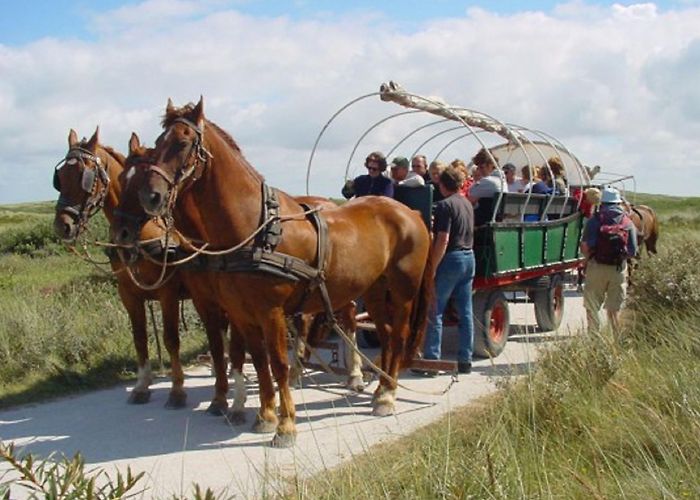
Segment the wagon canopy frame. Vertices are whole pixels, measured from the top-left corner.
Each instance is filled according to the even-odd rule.
[[[587,171],[577,157],[555,137],[538,130],[515,124],[501,121],[486,113],[464,107],[447,104],[442,98],[432,96],[428,97],[407,91],[400,85],[394,82],[381,84],[379,91],[359,96],[344,105],[333,114],[320,131],[313,146],[307,166],[306,179],[306,191],[309,195],[312,164],[321,140],[333,122],[344,112],[361,101],[378,97],[384,102],[392,102],[407,109],[386,116],[371,124],[357,139],[345,165],[344,179],[348,179],[351,166],[356,153],[365,138],[374,130],[394,119],[417,113],[424,113],[435,115],[438,119],[416,127],[397,141],[387,154],[387,158],[410,138],[431,127],[442,126],[440,130],[421,143],[413,152],[411,157],[415,156],[429,143],[437,140],[450,132],[465,129],[465,133],[449,139],[438,152],[437,157],[458,140],[473,139],[484,149],[496,165],[501,166],[516,159],[523,166],[527,165],[530,172],[530,177],[534,178],[535,165],[541,165],[553,177],[552,172],[547,162],[549,158],[558,157],[563,165],[570,185],[588,186],[592,183]],[[506,141],[489,147],[481,136],[486,134],[496,135]],[[502,192],[495,203],[500,206],[502,198]],[[455,126],[444,128],[450,122],[458,122]],[[552,202],[555,195],[553,192],[547,205]],[[529,203],[531,194],[529,192],[525,204]],[[495,222],[496,209],[491,222]],[[564,197],[569,198],[571,194],[567,192]]]

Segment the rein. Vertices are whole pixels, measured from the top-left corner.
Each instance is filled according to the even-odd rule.
[[[187,237],[184,241],[191,247],[196,249],[192,259],[198,255],[221,256],[232,254],[234,258],[229,267],[225,260],[217,266],[219,271],[242,272],[259,271],[295,281],[306,279],[309,283],[297,308],[301,310],[303,303],[316,288],[320,292],[326,316],[329,320],[329,326],[378,374],[397,386],[410,391],[431,395],[443,395],[459,380],[454,375],[448,386],[443,391],[420,391],[406,387],[383,370],[362,353],[338,324],[333,313],[333,308],[326,285],[325,270],[328,240],[325,220],[319,216],[320,207],[307,209],[300,214],[289,216],[279,216],[279,205],[273,190],[265,182],[261,180],[262,200],[261,223],[250,235],[239,243],[227,249],[215,251],[205,250],[206,243],[198,250]],[[156,165],[151,165],[148,170],[163,178],[168,185],[168,190],[165,220],[168,235],[174,224],[173,212],[180,186],[194,174],[200,163],[206,168],[209,158],[214,158],[203,144],[203,130],[187,119],[177,118],[173,123],[182,123],[191,128],[196,134],[196,139],[192,144],[186,158],[173,177]],[[282,222],[303,218],[310,217],[318,232],[317,244],[318,268],[311,266],[301,259],[274,250],[282,236]],[[250,247],[246,246],[259,236],[262,237]],[[196,156],[191,166],[186,165],[193,155]],[[163,270],[167,267],[166,258],[163,259]],[[193,182],[199,178],[194,176]]]

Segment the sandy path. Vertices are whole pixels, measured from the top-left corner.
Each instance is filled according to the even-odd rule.
[[[304,388],[293,392],[297,411],[298,439],[294,449],[278,450],[266,446],[272,436],[254,434],[249,431],[258,403],[252,366],[245,366],[250,378],[247,411],[248,424],[238,427],[229,426],[222,417],[211,417],[204,412],[212,393],[213,381],[207,367],[197,367],[187,372],[188,409],[168,410],[164,408],[169,384],[163,377],[156,382],[151,402],[140,407],[125,404],[130,386],[121,386],[84,395],[0,412],[0,439],[15,442],[19,449],[44,456],[54,451],[71,456],[79,450],[90,466],[98,466],[113,474],[114,468],[124,471],[128,465],[135,471],[146,471],[146,477],[139,484],[147,489],[142,498],[165,498],[173,494],[188,495],[194,483],[239,497],[258,497],[263,487],[273,494],[280,485],[274,478],[296,474],[307,475],[347,460],[383,440],[396,439],[495,389],[495,381],[506,374],[519,373],[532,368],[539,347],[564,338],[583,324],[584,315],[581,297],[567,291],[565,319],[558,332],[523,334],[536,328],[532,305],[511,304],[511,339],[502,355],[493,361],[477,360],[470,375],[462,375],[450,391],[440,397],[399,389],[396,415],[378,419],[371,416],[371,394],[377,383],[373,382],[364,394],[350,394],[330,375],[315,373],[305,379]],[[446,387],[450,380],[448,374],[429,380],[406,373],[401,379],[405,385],[423,391],[435,391]],[[13,489],[12,498],[22,498],[21,492]],[[446,329],[446,343],[452,332]]]

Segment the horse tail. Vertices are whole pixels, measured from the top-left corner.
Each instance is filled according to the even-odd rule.
[[[409,337],[407,343],[402,363],[402,367],[406,367],[410,365],[418,352],[422,347],[425,335],[429,311],[432,305],[434,297],[434,278],[435,270],[432,246],[431,244],[427,257],[419,289],[414,299],[411,312]]]

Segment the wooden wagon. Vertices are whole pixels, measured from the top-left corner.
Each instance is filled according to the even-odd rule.
[[[458,143],[463,156],[469,156],[484,147],[500,167],[509,162],[519,169],[526,167],[532,172],[536,166],[549,169],[548,160],[554,157],[564,166],[568,189],[565,194],[498,193],[490,200],[480,200],[476,216],[478,224],[475,233],[476,274],[473,287],[474,319],[475,328],[474,355],[481,357],[498,356],[505,347],[509,332],[509,300],[529,301],[534,305],[535,315],[539,328],[546,331],[558,328],[564,311],[564,291],[566,275],[584,264],[579,248],[585,218],[580,208],[583,190],[591,184],[585,167],[562,143],[550,135],[518,125],[504,123],[484,113],[445,103],[442,99],[414,94],[392,82],[382,85],[380,91],[354,99],[339,109],[324,126],[316,140],[307,166],[307,192],[311,179],[312,165],[319,154],[321,141],[331,125],[342,113],[363,101],[379,98],[384,102],[398,104],[403,110],[378,117],[360,136],[349,155],[345,170],[345,179],[350,178],[350,168],[361,145],[373,134],[388,136],[387,129],[401,134],[388,150],[387,159],[401,147],[402,155],[411,157],[430,149],[432,159],[444,157],[449,148]],[[397,188],[396,198],[421,212],[427,225],[431,225],[432,185],[419,188]],[[360,328],[371,331],[371,324],[365,316],[359,316]],[[399,118],[412,120],[411,127],[395,126]],[[410,141],[416,144],[410,156],[404,153]]]

